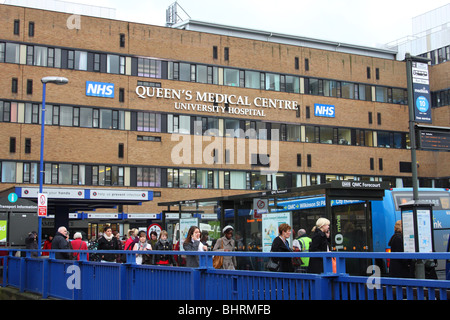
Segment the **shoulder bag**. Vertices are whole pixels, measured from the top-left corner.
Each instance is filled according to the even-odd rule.
[[[216,269],[221,269],[223,265],[223,260],[224,256],[214,256],[213,259],[213,267]],[[222,241],[221,249],[223,249],[223,238]]]

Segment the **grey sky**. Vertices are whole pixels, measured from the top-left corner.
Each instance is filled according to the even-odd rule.
[[[415,0],[279,0],[179,0],[178,2],[186,11],[192,19],[228,25],[274,32],[367,46],[378,46],[412,34],[412,18],[419,15],[447,4],[449,0],[435,0],[429,1]],[[95,0],[71,0],[71,2],[116,8],[116,19],[156,25],[165,25],[166,9],[176,0]]]

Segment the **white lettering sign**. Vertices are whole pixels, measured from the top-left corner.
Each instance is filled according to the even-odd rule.
[[[160,88],[141,86],[137,86],[135,91],[137,96],[143,99],[150,98],[173,100],[179,100],[174,103],[174,109],[196,112],[219,113],[226,113],[236,115],[266,117],[265,109],[282,110],[298,110],[299,106],[297,101],[274,99],[262,97],[257,97],[252,100],[247,96],[241,96],[233,94],[226,94],[207,92],[202,92],[180,89]],[[255,106],[257,109],[250,108]]]

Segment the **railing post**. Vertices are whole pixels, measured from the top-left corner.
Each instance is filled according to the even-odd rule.
[[[2,287],[6,287],[7,285],[7,270],[9,255],[8,256],[4,256],[2,259],[3,263],[3,270]]]
[[[128,286],[130,286],[130,282],[128,280],[128,269],[129,269],[132,262],[131,259],[131,255],[125,255],[126,257],[126,263],[122,263],[120,266],[120,290],[119,294],[120,296],[120,300],[129,300],[130,298],[128,294],[129,290],[128,290]],[[133,290],[133,285],[132,287],[131,285],[130,290]]]
[[[196,301],[204,300],[201,298],[201,294],[205,294],[199,289],[201,288],[200,284],[201,278],[201,274],[202,270],[200,269],[194,268],[192,269],[191,278],[191,292],[190,299]]]
[[[48,298],[48,294],[49,282],[50,281],[49,276],[49,258],[45,258],[44,260],[43,258],[42,277],[42,295],[43,299],[47,299]]]
[[[331,300],[331,294],[332,290],[331,285],[331,281],[332,277],[327,276],[326,274],[319,274],[321,275],[316,275],[315,286],[314,294],[312,298],[314,300]]]

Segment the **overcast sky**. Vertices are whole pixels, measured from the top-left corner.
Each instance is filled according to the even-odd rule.
[[[449,0],[338,0],[179,0],[178,4],[188,13],[191,19],[228,25],[320,39],[359,45],[375,47],[407,36],[412,34],[412,18],[419,15],[447,4]],[[166,10],[176,0],[71,0],[71,2],[116,8],[116,19],[165,26]]]

